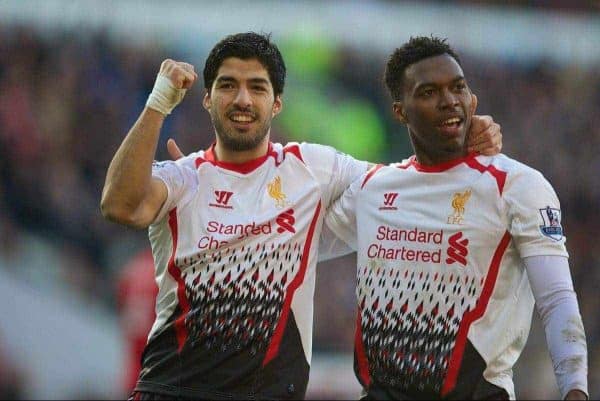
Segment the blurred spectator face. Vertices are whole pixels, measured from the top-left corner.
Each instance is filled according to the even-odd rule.
[[[216,133],[218,141],[228,149],[236,151],[242,151],[254,149],[267,138],[270,130],[272,118],[280,112],[282,104],[280,96],[275,96],[272,84],[267,70],[257,59],[249,59],[245,60],[234,57],[224,59],[219,69],[215,81],[203,100],[204,107],[209,111]]]
[[[415,149],[424,150],[428,154],[436,150],[445,154],[462,152],[464,148],[464,143],[476,104],[468,87],[462,70],[458,63],[450,55],[441,55],[422,60],[409,66],[405,71],[403,100],[394,104],[394,112],[399,120],[404,122],[408,125]]]

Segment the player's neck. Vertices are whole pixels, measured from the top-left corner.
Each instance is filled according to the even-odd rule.
[[[466,157],[468,155],[468,151],[466,147],[452,151],[438,150],[440,151],[425,151],[416,147],[414,147],[416,160],[420,164],[426,166],[433,166],[442,164],[446,163]]]
[[[267,154],[269,146],[269,137],[267,136],[259,145],[252,149],[241,151],[232,150],[225,147],[217,140],[214,147],[215,159],[221,162],[237,164],[245,163],[259,158]]]

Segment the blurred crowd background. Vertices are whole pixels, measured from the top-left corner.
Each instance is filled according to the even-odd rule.
[[[387,55],[413,34],[445,35],[460,53],[469,84],[479,98],[479,114],[490,114],[503,127],[504,153],[542,171],[560,196],[573,278],[588,338],[590,391],[593,398],[600,395],[600,296],[600,242],[596,240],[600,219],[600,58],[582,56],[554,37],[548,37],[547,53],[518,48],[540,33],[540,23],[522,23],[512,37],[515,53],[497,49],[510,32],[496,38],[498,43],[481,38],[481,33],[450,30],[462,22],[452,17],[443,26],[436,23],[449,10],[468,19],[470,11],[484,18],[491,11],[499,30],[526,14],[533,21],[543,14],[569,23],[544,29],[596,29],[578,39],[578,43],[589,41],[600,26],[598,1],[578,1],[445,2],[345,2],[339,7],[356,8],[356,21],[364,21],[344,35],[328,35],[328,28],[299,22],[295,31],[248,23],[224,24],[223,31],[195,35],[182,33],[173,23],[170,40],[140,33],[144,20],[123,19],[125,26],[89,22],[88,7],[75,19],[74,2],[64,1],[70,22],[61,24],[50,8],[62,2],[0,2],[0,399],[124,398],[135,375],[135,349],[143,348],[143,339],[151,321],[154,292],[146,232],[129,229],[104,221],[98,207],[107,166],[122,139],[142,109],[161,61],[166,57],[190,61],[201,72],[207,51],[224,34],[249,30],[272,31],[288,65],[289,75],[284,94],[284,109],[272,129],[273,141],[303,140],[330,144],[356,157],[379,162],[394,162],[412,154],[405,128],[392,120],[390,101],[381,80]],[[319,265],[317,278],[313,369],[308,398],[358,398],[358,385],[352,374],[352,345],[356,312],[354,297],[354,258],[350,256]],[[156,159],[168,159],[165,143],[172,136],[186,152],[210,146],[214,136],[207,113],[201,108],[202,85],[200,81],[165,123]],[[536,315],[528,345],[514,372],[518,398],[547,399],[559,397],[541,326]],[[372,43],[359,38],[362,30],[371,30],[378,22],[360,15],[366,3],[388,15],[401,6],[413,13],[424,13],[421,22],[399,23],[387,37]],[[304,3],[283,2],[288,8],[310,6]],[[188,17],[202,25],[203,14]],[[228,2],[231,14],[236,14],[236,2]],[[223,12],[222,23],[231,22]],[[129,28],[138,35],[125,35]]]

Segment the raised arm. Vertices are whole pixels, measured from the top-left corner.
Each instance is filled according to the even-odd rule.
[[[153,90],[148,99],[146,106],[118,149],[109,166],[102,194],[101,207],[102,214],[109,220],[136,228],[144,228],[150,225],[160,210],[167,197],[167,188],[161,180],[152,178],[152,167],[161,128],[165,118],[183,98],[185,91],[191,87],[197,78],[192,65],[168,59],[162,62]]]

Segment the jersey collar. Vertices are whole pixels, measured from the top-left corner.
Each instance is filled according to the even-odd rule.
[[[249,173],[253,171],[263,164],[269,156],[273,155],[273,145],[269,141],[267,153],[263,156],[257,158],[246,162],[240,163],[223,162],[223,161],[216,160],[214,148],[216,143],[213,143],[204,153],[204,157],[205,161],[209,162],[214,165],[222,168],[227,170],[234,171],[240,173],[245,174]]]
[[[463,157],[446,162],[434,165],[423,165],[418,162],[415,155],[411,156],[409,160],[408,166],[413,166],[417,171],[424,172],[442,172],[450,169],[462,163],[473,159],[477,156],[477,152],[472,152],[467,155]]]

